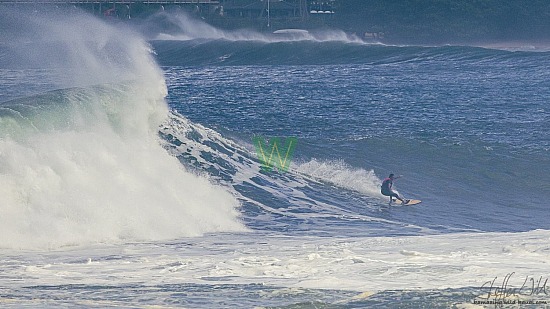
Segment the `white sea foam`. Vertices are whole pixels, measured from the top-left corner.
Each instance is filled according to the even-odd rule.
[[[226,175],[220,177],[227,185],[233,187],[233,194],[243,201],[256,205],[269,213],[291,218],[306,220],[313,220],[321,218],[344,218],[402,226],[400,222],[363,214],[359,214],[336,205],[317,200],[313,197],[306,194],[303,189],[317,182],[329,183],[349,190],[353,190],[370,197],[383,197],[380,193],[380,181],[373,172],[362,169],[355,169],[341,161],[327,161],[321,162],[314,159],[306,163],[292,164],[289,173],[261,173],[262,164],[251,150],[254,146],[242,147],[246,142],[241,140],[238,144],[215,131],[193,122],[173,111],[170,115],[170,121],[166,122],[160,132],[183,142],[171,144],[165,140],[165,146],[174,155],[185,158],[184,161],[193,162],[203,170],[214,170]],[[276,202],[264,204],[260,201],[242,194],[234,187],[245,184],[267,193],[288,206],[282,207]],[[274,224],[272,217],[267,216],[263,218],[255,217],[256,222],[267,220]],[[409,227],[428,232],[430,230],[407,223]],[[219,160],[211,160],[212,156]]]
[[[350,290],[360,292],[368,291],[440,289],[470,287],[479,289],[479,295],[488,293],[488,289],[480,288],[487,282],[496,278],[499,287],[507,275],[514,273],[510,278],[509,287],[519,289],[526,278],[543,279],[550,277],[548,241],[550,232],[543,230],[521,233],[469,233],[400,237],[345,238],[268,236],[251,234],[232,234],[186,239],[181,243],[165,244],[131,244],[115,247],[104,246],[44,255],[38,258],[32,254],[15,254],[3,272],[4,278],[23,279],[24,285],[63,285],[67,284],[108,285],[114,282],[120,285],[139,284],[145,280],[150,285],[191,283],[200,284],[211,284],[214,279],[225,284],[259,284],[292,288],[304,288]],[[118,259],[107,259],[108,255],[117,255]]]
[[[1,116],[0,126],[10,125],[9,130],[2,127],[0,141],[0,247],[27,248],[52,248],[101,242],[171,239],[183,236],[194,236],[217,231],[245,231],[238,219],[238,203],[232,194],[203,177],[185,171],[177,159],[171,156],[158,144],[158,127],[167,118],[168,108],[164,100],[166,89],[161,71],[154,62],[147,44],[132,32],[111,26],[86,15],[71,16],[40,17],[28,21],[25,34],[34,34],[21,40],[32,40],[18,47],[46,46],[46,50],[39,54],[31,51],[27,55],[36,64],[63,63],[59,69],[64,77],[60,88],[79,86],[83,87],[27,98],[25,102],[33,112],[26,115],[28,110],[15,103],[9,109],[18,111]],[[52,54],[47,47],[60,52]]]
[[[360,168],[354,168],[340,160],[332,161],[322,161],[315,159],[311,159],[310,161],[303,163],[299,163],[294,167],[297,172],[301,173],[327,183],[330,183],[339,187],[355,191],[370,196],[384,198],[380,191],[381,180],[376,175],[373,170],[367,170]]]

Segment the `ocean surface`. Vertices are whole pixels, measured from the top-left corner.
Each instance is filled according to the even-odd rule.
[[[162,24],[154,33],[76,13],[23,17],[0,13],[0,182],[0,306],[4,308],[407,308],[550,308],[550,130],[550,48],[505,43],[489,46],[404,46],[367,43],[340,31],[272,35],[243,31],[223,31],[174,13],[147,22]],[[282,151],[291,139],[297,142],[288,169],[266,170],[255,143],[258,138],[266,143],[278,137]],[[406,197],[423,200],[416,206],[390,205],[380,193],[380,182],[391,173],[402,176],[393,186]]]

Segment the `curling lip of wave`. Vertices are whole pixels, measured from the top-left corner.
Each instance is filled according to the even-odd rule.
[[[20,35],[20,41],[40,42],[45,33],[50,46],[59,47],[63,53],[29,51],[21,55],[37,64],[64,63],[59,69],[64,78],[57,82],[59,90],[3,103],[0,118],[0,193],[4,199],[0,207],[0,247],[33,249],[54,248],[91,243],[171,239],[187,236],[198,236],[209,232],[242,231],[247,230],[238,220],[238,202],[226,189],[212,183],[208,178],[194,174],[184,169],[176,158],[169,155],[159,142],[158,131],[161,124],[167,120],[168,107],[164,99],[166,88],[162,74],[151,55],[147,43],[134,33],[108,25],[88,15],[56,16],[29,19]],[[16,43],[18,50],[32,48],[34,44]],[[10,27],[11,31],[20,31],[19,27]]]

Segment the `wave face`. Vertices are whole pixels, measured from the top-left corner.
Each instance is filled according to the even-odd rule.
[[[243,185],[240,177],[234,186],[255,201],[265,212],[295,219],[294,231],[340,235],[384,235],[473,230],[514,232],[548,228],[545,205],[540,202],[550,197],[549,176],[541,171],[549,167],[550,138],[546,129],[549,117],[546,99],[550,94],[547,87],[548,73],[540,64],[550,62],[550,54],[543,52],[514,52],[473,47],[426,47],[350,46],[343,42],[325,42],[325,47],[336,43],[343,49],[362,49],[366,54],[363,58],[377,61],[357,63],[306,65],[254,65],[254,57],[245,65],[174,66],[166,69],[170,104],[192,122],[215,128],[247,147],[253,159],[252,136],[298,136],[298,146],[291,174],[272,176],[284,179],[282,184],[269,178],[253,177]],[[402,194],[425,201],[413,212],[386,213],[379,208],[386,202],[379,196],[379,182],[392,171],[407,176],[395,183]],[[254,220],[253,227],[284,231],[285,221],[271,218],[265,222]],[[236,46],[251,53],[258,52],[246,42],[228,42],[216,40],[211,42],[229,47]],[[224,174],[226,163],[208,168],[215,174]],[[296,50],[304,51],[310,42],[294,42]],[[346,60],[346,54],[332,49],[332,57]],[[160,61],[173,55],[157,49]],[[244,175],[256,175],[254,170],[245,169]],[[182,47],[190,42],[168,42]],[[204,158],[206,162],[219,160]]]
[[[10,59],[9,67],[30,68],[45,73],[32,77],[19,69],[3,70],[19,83],[18,89],[6,97],[21,97],[0,103],[0,184],[2,199],[0,210],[0,247],[38,248],[106,242],[169,239],[218,231],[243,231],[236,208],[240,205],[232,195],[205,177],[186,171],[176,159],[168,154],[159,144],[158,129],[168,116],[168,107],[165,101],[166,87],[162,74],[151,54],[148,44],[131,31],[108,25],[89,16],[72,14],[68,16],[52,16],[21,21],[18,28],[11,24],[12,40],[2,46],[3,59]],[[38,83],[30,91],[24,85]],[[45,93],[32,95],[33,90]]]

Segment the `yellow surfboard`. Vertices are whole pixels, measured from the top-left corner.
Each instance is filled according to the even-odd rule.
[[[410,206],[415,205],[421,203],[421,200],[413,199],[412,199],[407,203],[402,206]],[[391,202],[397,205],[402,205],[402,202],[399,200],[394,200]]]

